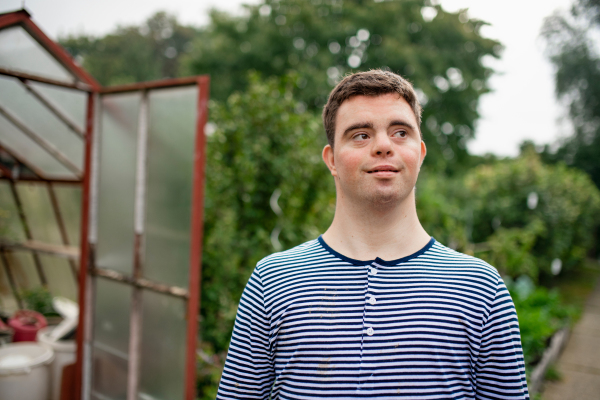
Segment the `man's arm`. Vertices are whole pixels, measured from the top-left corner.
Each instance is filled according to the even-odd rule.
[[[487,321],[483,325],[480,350],[476,368],[476,387],[477,399],[529,399],[518,321],[514,304],[502,279],[498,277],[496,293]]]
[[[248,282],[240,300],[231,341],[224,369],[218,389],[217,399],[224,399],[264,400],[268,399],[274,379],[274,373],[270,351],[269,340],[270,327],[269,320],[264,304],[263,287],[259,272],[255,269]]]

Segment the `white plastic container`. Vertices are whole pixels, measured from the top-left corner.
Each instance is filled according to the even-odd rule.
[[[43,343],[29,342],[19,342],[9,344],[0,348],[0,399],[5,400],[48,400],[50,393],[50,371],[49,364],[54,360],[54,354],[52,349]]]
[[[50,368],[51,374],[51,382],[50,386],[51,394],[50,400],[60,400],[60,394],[63,368],[67,365],[74,363],[76,358],[76,344],[74,340],[66,340],[54,341],[52,333],[55,327],[51,326],[41,329],[37,334],[37,338],[38,342],[45,344],[52,348],[54,353],[54,360],[51,364]]]

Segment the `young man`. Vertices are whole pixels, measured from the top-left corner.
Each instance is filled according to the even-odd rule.
[[[517,318],[512,301],[498,272],[483,261],[451,250],[428,236],[417,218],[414,187],[427,150],[420,133],[421,109],[412,86],[401,77],[390,72],[377,70],[349,75],[334,88],[322,115],[329,144],[323,149],[323,158],[335,181],[337,195],[335,217],[329,229],[320,237],[289,250],[271,255],[259,262],[243,292],[217,399],[528,399],[528,394]]]

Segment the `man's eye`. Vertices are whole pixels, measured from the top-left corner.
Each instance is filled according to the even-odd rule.
[[[402,130],[403,131],[398,131],[394,133],[394,136],[398,137],[402,137],[403,138],[407,136],[407,132]]]
[[[368,135],[364,133],[359,133],[353,137],[354,140],[359,141],[366,140],[368,139]]]

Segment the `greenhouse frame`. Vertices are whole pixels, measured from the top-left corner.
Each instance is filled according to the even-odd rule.
[[[106,87],[101,86],[61,47],[42,32],[26,10],[0,14],[0,308],[7,314],[23,307],[22,291],[45,286],[52,294],[77,300],[80,308],[78,328],[76,332],[77,353],[73,383],[75,398],[89,400],[195,399],[196,395],[196,349],[201,271],[205,135],[209,89],[208,75]]]

